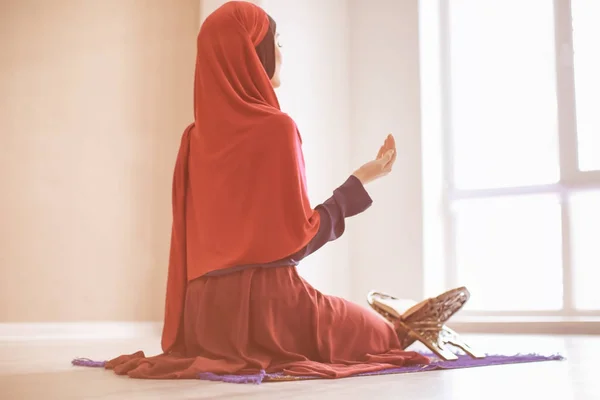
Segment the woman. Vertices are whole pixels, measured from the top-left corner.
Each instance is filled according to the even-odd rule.
[[[261,371],[334,378],[343,377],[405,365],[425,364],[430,361],[419,353],[404,351],[393,325],[364,308],[342,299],[321,294],[298,275],[296,266],[303,258],[344,233],[344,219],[365,211],[373,203],[363,185],[386,175],[392,170],[396,157],[394,138],[388,136],[375,159],[361,167],[322,204],[312,209],[307,198],[301,137],[293,120],[281,111],[274,90],[279,84],[281,58],[275,23],[262,9],[248,2],[228,2],[206,19],[198,36],[194,94],[195,122],[184,131],[175,169],[173,188],[173,224],[162,347],[164,354],[146,359],[142,352],[113,359],[106,367],[135,378],[196,378],[199,373],[249,374]]]

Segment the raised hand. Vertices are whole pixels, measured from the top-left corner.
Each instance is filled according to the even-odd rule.
[[[364,185],[381,177],[388,175],[391,171],[396,159],[396,146],[394,137],[390,134],[389,134],[380,148],[377,155],[377,158],[365,164],[352,174],[359,179]]]

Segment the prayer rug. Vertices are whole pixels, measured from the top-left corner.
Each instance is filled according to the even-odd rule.
[[[374,372],[360,374],[354,376],[368,376],[411,373],[439,370],[456,369],[487,366],[537,362],[544,361],[548,361],[565,360],[561,355],[553,355],[547,356],[536,354],[498,355],[488,355],[482,359],[474,359],[466,355],[459,355],[457,360],[453,361],[446,361],[439,359],[432,354],[426,353],[422,353],[426,356],[431,358],[431,363],[427,365],[420,365],[404,367],[397,367]],[[269,382],[294,381],[320,379],[319,377],[311,376],[296,376],[286,375],[282,373],[268,373],[261,371],[260,373],[249,375],[219,375],[211,373],[202,373],[198,375],[198,380],[215,381],[230,383],[259,384]],[[84,358],[77,358],[72,361],[73,365],[78,366],[104,368],[106,361],[95,361]]]

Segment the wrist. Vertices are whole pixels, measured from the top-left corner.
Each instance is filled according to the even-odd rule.
[[[358,171],[356,171],[351,175],[358,179],[361,183],[361,184],[365,185],[366,184],[366,180],[364,176]]]

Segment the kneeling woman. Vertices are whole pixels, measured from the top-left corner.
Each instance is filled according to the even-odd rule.
[[[225,4],[207,18],[198,35],[194,92],[195,122],[184,131],[176,163],[173,186],[173,224],[162,347],[164,354],[146,359],[142,352],[116,358],[106,365],[117,373],[139,378],[195,378],[201,373],[229,374],[278,373],[336,378],[401,366],[429,363],[429,359],[416,352],[405,351],[401,339],[406,334],[373,312],[343,299],[322,294],[300,277],[296,267],[301,260],[344,233],[344,219],[367,210],[372,202],[363,185],[389,173],[394,165],[396,151],[393,137],[388,137],[374,160],[362,166],[333,192],[333,196],[312,209],[307,198],[301,136],[293,120],[281,111],[274,89],[278,86],[281,57],[275,23],[262,9],[248,2],[234,1]]]

